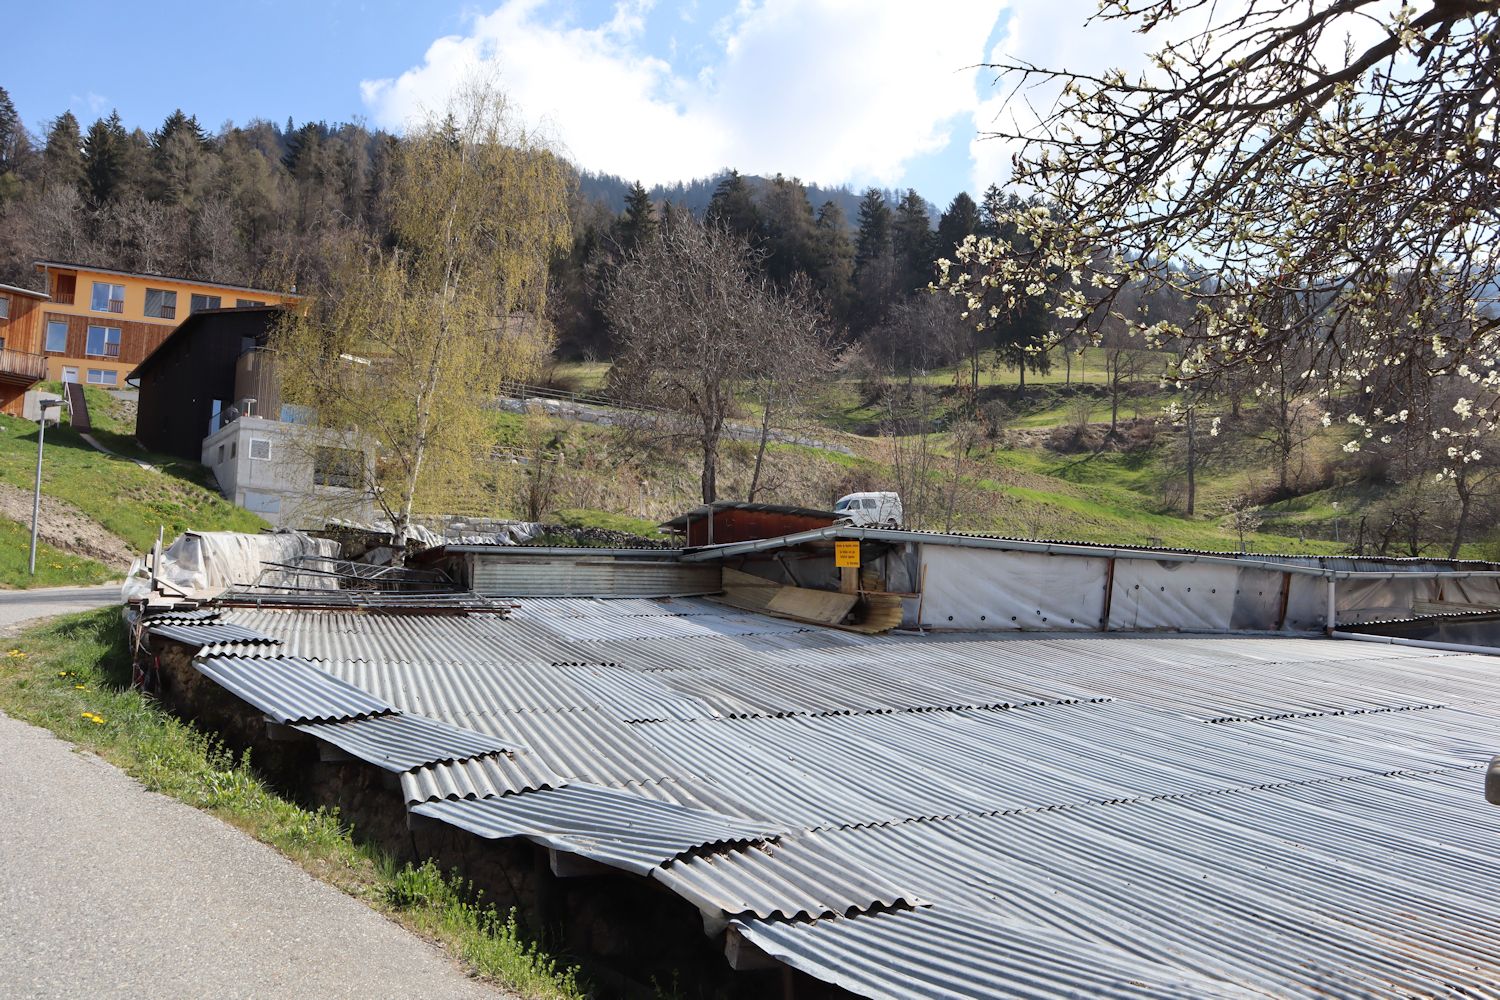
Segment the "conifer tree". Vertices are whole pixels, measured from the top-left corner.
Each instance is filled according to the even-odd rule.
[[[627,195],[625,209],[617,225],[618,237],[617,241],[621,250],[627,252],[641,243],[653,239],[657,229],[657,221],[649,194],[638,180]]]
[[[980,225],[980,215],[978,206],[966,192],[960,192],[951,202],[940,218],[936,236],[936,254],[940,257],[952,256],[953,248],[966,237],[978,233]]]
[[[11,99],[6,89],[0,86],[0,174],[14,169],[19,146],[24,140],[24,129]]]
[[[862,269],[876,259],[890,252],[891,242],[892,216],[883,196],[879,190],[871,188],[865,192],[860,203],[855,259],[856,269]]]
[[[97,209],[117,199],[125,180],[129,138],[125,132],[118,111],[113,111],[108,119],[97,119],[90,127],[83,143],[84,176],[82,193],[87,201]]]
[[[932,278],[933,242],[931,223],[925,200],[913,189],[908,189],[897,206],[892,229],[892,242],[898,270],[899,291],[905,293],[927,285]]]
[[[78,121],[72,113],[66,111],[55,119],[47,134],[47,139],[42,158],[42,186],[44,191],[67,186],[81,187],[85,176],[85,167],[82,153],[83,141]]]
[[[752,243],[758,242],[761,234],[761,218],[748,184],[738,171],[731,170],[719,181],[705,214],[705,222],[716,225]]]
[[[763,209],[767,256],[764,265],[767,275],[778,287],[787,288],[795,275],[811,273],[815,268],[813,245],[815,238],[815,221],[812,207],[802,181],[777,174],[772,180],[766,193]]]

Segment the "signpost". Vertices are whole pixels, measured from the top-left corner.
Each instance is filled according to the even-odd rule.
[[[847,594],[857,593],[859,588],[860,544],[858,540],[835,540],[835,564],[841,574],[840,591]]]

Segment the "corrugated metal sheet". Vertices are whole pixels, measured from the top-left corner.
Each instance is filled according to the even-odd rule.
[[[781,832],[742,820],[646,799],[620,790],[574,783],[560,788],[482,800],[432,802],[413,807],[412,812],[454,825],[489,839],[524,837],[545,845],[643,875],[654,871],[660,864],[693,850],[726,844],[765,841]]]
[[[443,799],[468,799],[492,797],[543,788],[557,788],[567,784],[567,780],[542,764],[535,754],[522,750],[417,768],[401,775],[403,793],[408,804]]]
[[[789,919],[804,917],[850,916],[876,908],[909,907],[922,904],[918,894],[893,882],[877,865],[849,863],[849,856],[823,849],[821,840],[797,845],[796,850],[785,851],[781,844],[757,846],[753,849],[717,852],[669,861],[650,874],[707,913]]]
[[[490,736],[419,716],[396,714],[328,722],[294,724],[293,728],[338,747],[353,756],[394,772],[409,771],[422,766],[524,749],[518,741],[503,741]]]
[[[471,587],[480,594],[509,597],[540,596],[642,596],[713,593],[721,589],[719,567],[679,563],[673,558],[642,559],[587,555],[584,549],[577,557],[521,556],[510,554],[471,554]]]
[[[228,610],[225,619],[287,639],[286,651],[327,657],[326,669],[390,704],[530,749],[417,768],[401,779],[414,810],[487,836],[519,836],[654,877],[710,915],[743,916],[738,932],[787,963],[868,996],[1491,996],[1500,977],[1500,872],[1493,863],[1500,811],[1483,805],[1480,772],[1500,741],[1500,672],[1493,658],[1330,640],[1254,636],[862,635],[796,628],[695,599],[663,600],[524,599],[509,621],[391,616],[378,625],[346,615]]]
[[[220,643],[234,643],[278,645],[280,640],[266,635],[256,630],[238,625],[210,621],[204,623],[150,624],[147,629],[152,634],[188,645],[200,647]]]
[[[217,609],[201,608],[192,610],[180,610],[168,611],[151,614],[143,621],[150,625],[167,624],[200,623],[217,620],[221,615]]]
[[[319,669],[308,661],[290,657],[247,660],[229,657],[213,657],[194,660],[195,669],[277,722],[290,723],[343,720],[391,712],[394,708],[386,702]]]
[[[1126,949],[1091,946],[1062,935],[953,905],[873,916],[805,922],[736,921],[733,928],[761,950],[792,967],[861,996],[880,998],[1007,998],[1011,1000],[1056,1000],[1060,997],[1139,998],[1265,998],[1266,994],[1143,961]]]

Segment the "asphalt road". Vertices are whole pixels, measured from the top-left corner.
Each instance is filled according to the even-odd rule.
[[[122,604],[120,583],[96,586],[64,588],[49,588],[29,590],[0,590],[0,634],[14,631],[21,623],[40,618]]]
[[[39,729],[0,714],[0,965],[0,996],[39,998],[251,998],[278,997],[358,998],[501,998],[505,995],[470,979],[440,951],[363,904],[316,880],[270,849],[205,813],[145,789],[121,771]]]

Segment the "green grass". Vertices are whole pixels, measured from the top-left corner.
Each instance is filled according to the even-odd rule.
[[[269,525],[257,515],[231,505],[205,484],[208,475],[203,466],[140,451],[130,440],[102,431],[95,435],[104,445],[156,464],[161,471],[144,470],[131,461],[99,453],[69,427],[61,426],[47,430],[43,472],[43,494],[68,502],[139,551],[147,550],[155,540],[160,526],[169,540],[186,530],[216,530],[258,532]],[[36,424],[14,418],[0,416],[0,481],[28,490],[32,489],[36,457]]]
[[[659,541],[664,537],[657,529],[657,521],[611,512],[579,508],[555,510],[553,518],[557,523],[574,528],[594,528],[625,533]]]
[[[574,970],[567,970],[522,938],[515,923],[474,902],[474,895],[455,877],[445,879],[430,866],[400,868],[367,846],[355,842],[335,811],[306,809],[278,795],[255,772],[247,755],[237,759],[211,738],[163,711],[155,702],[129,687],[130,661],[118,608],[62,618],[0,644],[0,711],[42,727],[117,766],[149,788],[209,812],[279,851],[319,878],[385,912],[413,930],[434,939],[480,974],[535,1000],[575,1000],[586,995]]]
[[[62,552],[43,542],[38,543],[35,576],[28,574],[28,564],[30,537],[29,527],[0,517],[0,588],[23,588],[97,584],[119,577],[120,573],[96,561]]]
[[[593,393],[603,388],[611,365],[607,362],[563,362],[555,365],[552,371],[552,382],[573,392]]]
[[[1106,348],[1087,347],[1081,356],[1073,355],[1071,375],[1064,363],[1062,350],[1052,350],[1050,371],[1044,373],[1025,371],[1026,387],[1046,385],[1085,384],[1102,385],[1106,380]],[[1019,386],[1020,371],[996,363],[995,351],[984,351],[980,357],[979,387],[1002,386]],[[1140,374],[1136,376],[1136,381],[1155,381],[1175,356],[1161,352],[1127,350],[1125,354],[1134,360],[1139,359]],[[968,386],[970,379],[969,361],[965,360],[956,365],[932,370],[916,380],[931,385],[954,385],[956,375],[958,384]]]

